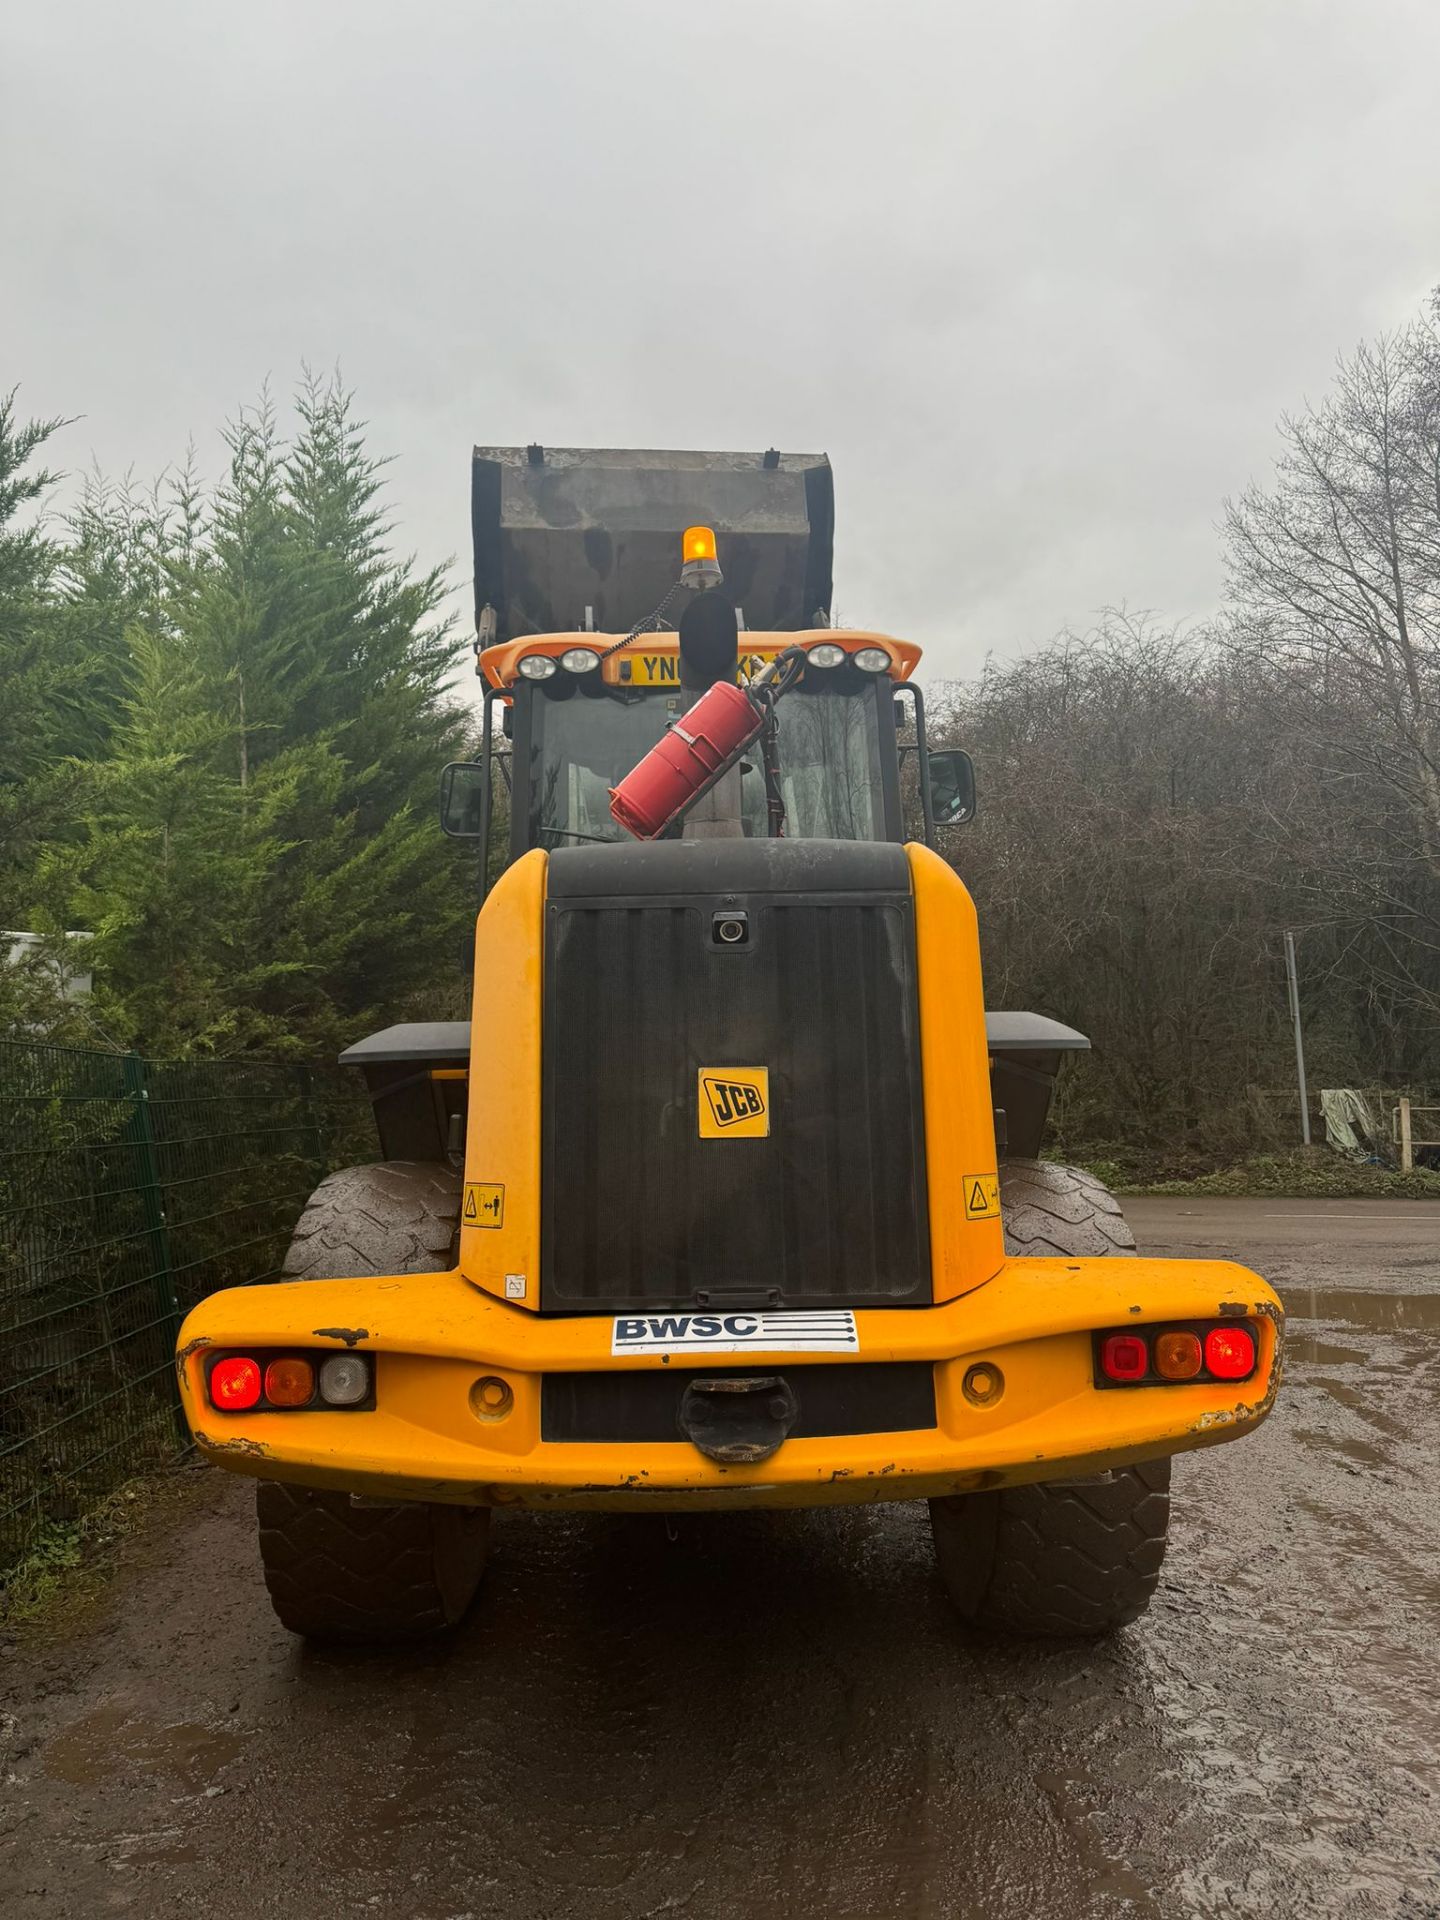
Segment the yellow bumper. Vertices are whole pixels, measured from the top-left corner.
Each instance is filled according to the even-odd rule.
[[[476,1291],[454,1273],[276,1284],[216,1293],[188,1315],[176,1361],[187,1416],[199,1448],[218,1465],[252,1475],[388,1498],[561,1508],[647,1509],[810,1505],[904,1499],[1079,1475],[1238,1437],[1266,1417],[1279,1381],[1284,1312],[1269,1285],[1233,1262],[1136,1260],[1011,1260],[983,1287],[934,1309],[857,1310],[858,1353],[843,1355],[745,1353],[744,1364],[785,1370],[884,1361],[933,1361],[938,1425],[920,1431],[790,1440],[761,1465],[721,1465],[682,1440],[640,1444],[545,1442],[540,1433],[540,1382],[546,1372],[656,1367],[713,1372],[716,1358],[691,1348],[659,1357],[611,1354],[612,1316],[548,1319]],[[210,1348],[343,1349],[375,1354],[375,1409],[219,1414],[205,1398],[204,1362]],[[1243,1316],[1258,1333],[1260,1364],[1255,1377],[1234,1387],[1213,1383],[1097,1390],[1093,1382],[1092,1330]],[[990,1405],[973,1405],[961,1388],[967,1369],[982,1361],[1000,1370],[1005,1389]],[[477,1414],[470,1389],[493,1374],[510,1386],[514,1405],[502,1420]]]

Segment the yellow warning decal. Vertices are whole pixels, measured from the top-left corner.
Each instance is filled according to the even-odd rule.
[[[503,1225],[505,1188],[502,1184],[466,1182],[462,1212],[462,1225],[469,1227],[498,1228]]]
[[[699,1070],[698,1135],[703,1139],[759,1138],[769,1135],[769,1104],[768,1069],[764,1067],[742,1068],[719,1067]]]
[[[963,1180],[966,1216],[970,1219],[1000,1218],[1000,1208],[998,1175],[965,1175]]]

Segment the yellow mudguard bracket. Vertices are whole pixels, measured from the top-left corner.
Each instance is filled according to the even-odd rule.
[[[856,1311],[853,1352],[773,1353],[747,1345],[743,1361],[681,1342],[668,1352],[614,1353],[616,1315],[554,1319],[504,1305],[449,1273],[270,1285],[229,1291],[207,1299],[186,1320],[176,1358],[187,1415],[200,1447],[217,1463],[248,1474],[392,1497],[476,1503],[605,1507],[791,1505],[904,1498],[1082,1474],[1239,1436],[1266,1416],[1279,1380],[1283,1314],[1277,1295],[1251,1272],[1227,1262],[1142,1260],[1007,1260],[995,1278],[964,1297],[930,1309]],[[901,1433],[792,1438],[759,1465],[721,1465],[682,1439],[629,1444],[541,1438],[541,1382],[546,1373],[669,1369],[678,1374],[738,1365],[785,1372],[803,1401],[807,1368],[880,1362],[933,1362],[937,1425]],[[208,1403],[205,1366],[215,1353],[353,1351],[374,1356],[374,1409],[219,1414]],[[1100,1330],[1242,1319],[1256,1335],[1259,1365],[1249,1380],[1138,1386],[1096,1386],[1093,1335]]]

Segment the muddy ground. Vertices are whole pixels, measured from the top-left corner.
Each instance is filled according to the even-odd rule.
[[[252,1545],[249,1486],[206,1469],[189,1473],[122,1553],[119,1570],[89,1614],[49,1639],[25,1635],[0,1658],[0,1912],[9,1920],[62,1916],[406,1916],[406,1920],[924,1916],[1073,1920],[1111,1914],[1440,1915],[1440,1502],[1440,1209],[1420,1203],[1134,1201],[1143,1246],[1246,1257],[1278,1284],[1292,1315],[1289,1376],[1276,1414],[1258,1436],[1177,1463],[1177,1518],[1165,1583],[1148,1618],[1099,1651],[973,1643],[954,1629],[933,1571],[923,1506],[811,1515],[625,1520],[500,1517],[489,1583],[469,1623],[448,1646],[399,1657],[309,1653],[272,1622]]]

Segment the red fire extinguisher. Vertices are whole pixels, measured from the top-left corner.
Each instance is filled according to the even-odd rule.
[[[718,681],[710,687],[610,794],[611,815],[637,839],[657,838],[689,803],[710,786],[758,735],[766,717],[764,708],[733,682]]]

